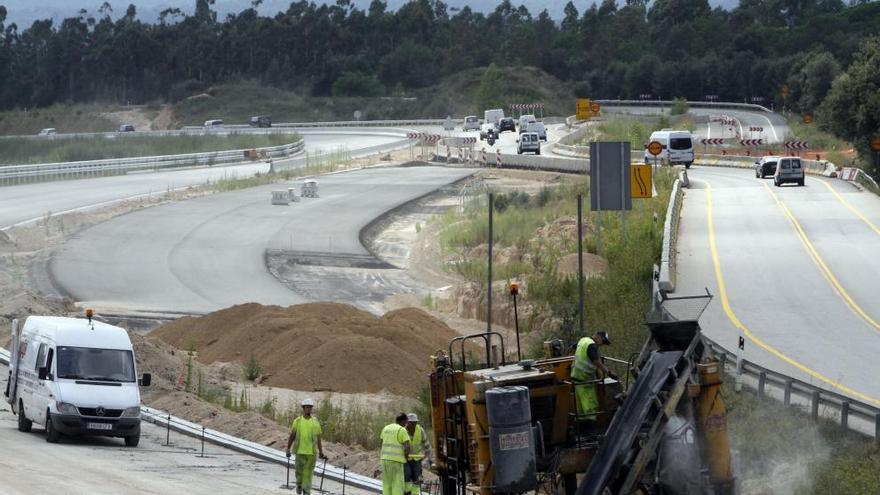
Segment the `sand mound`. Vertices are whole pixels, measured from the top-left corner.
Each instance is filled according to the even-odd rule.
[[[150,334],[178,348],[187,349],[191,344],[195,346],[198,360],[204,363],[237,361],[243,363],[253,354],[262,366],[266,385],[302,390],[323,390],[352,393],[389,391],[400,395],[412,395],[423,385],[430,370],[429,356],[439,349],[446,349],[449,340],[458,335],[445,324],[419,309],[409,308],[392,311],[379,318],[351,306],[334,303],[312,303],[284,308],[253,303],[235,306],[201,317],[185,317],[157,329]]]

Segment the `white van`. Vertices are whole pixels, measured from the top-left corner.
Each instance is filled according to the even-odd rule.
[[[497,131],[499,124],[500,120],[505,117],[504,111],[501,109],[492,109],[484,111],[484,118],[483,122],[487,124],[493,124]]]
[[[18,417],[18,430],[29,433],[33,423],[44,425],[48,442],[55,443],[64,435],[92,435],[122,437],[128,447],[137,447],[140,437],[140,404],[139,385],[148,386],[151,380],[150,374],[146,374],[138,381],[134,352],[127,332],[121,328],[88,319],[41,316],[30,316],[26,320],[20,333],[18,330],[18,321],[14,319],[12,328],[13,338],[8,380],[5,395]]]
[[[547,141],[547,135],[545,125],[541,122],[534,121],[536,122],[528,122],[526,130],[528,132],[534,132],[538,134],[539,138],[543,141]]]
[[[689,168],[692,164],[694,160],[694,154],[693,139],[691,133],[686,130],[677,130],[666,129],[653,132],[650,137],[649,142],[658,141],[662,146],[662,152],[655,158],[647,149],[648,142],[645,145],[645,150],[644,155],[645,163],[654,163],[655,159],[670,165],[679,164],[684,164],[685,168]]]
[[[520,116],[518,123],[519,133],[527,132],[529,124],[537,121],[536,116],[529,114],[524,115]]]
[[[38,136],[53,136],[57,134],[57,132],[55,128],[43,128],[38,134]]]
[[[222,128],[224,124],[223,120],[219,119],[211,119],[213,120],[209,120],[205,121],[204,126],[207,129],[215,129]]]

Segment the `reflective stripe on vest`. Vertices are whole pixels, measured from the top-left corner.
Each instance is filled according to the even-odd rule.
[[[397,424],[390,424],[385,427],[381,434],[382,443],[381,460],[387,460],[401,463],[405,463],[406,459],[404,455],[404,445],[398,441],[398,436],[401,429],[408,435],[404,427]]]
[[[411,454],[408,459],[412,460],[420,461],[425,458],[423,444],[425,433],[424,429],[418,423],[412,436],[411,447]]]
[[[573,365],[572,378],[579,380],[585,380],[589,379],[591,374],[595,375],[596,368],[589,359],[587,351],[589,346],[596,343],[589,337],[584,337],[579,340],[575,353],[575,357]]]

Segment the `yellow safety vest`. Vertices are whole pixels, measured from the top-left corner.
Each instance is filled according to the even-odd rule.
[[[421,425],[417,424],[411,440],[411,453],[409,457],[410,460],[420,461],[425,458],[424,448],[423,443],[424,443],[425,431]]]
[[[596,379],[596,368],[590,360],[588,356],[587,350],[589,346],[595,343],[590,337],[584,337],[579,340],[576,348],[574,360],[572,368],[571,377],[575,380],[583,381]]]
[[[403,442],[409,440],[409,435],[405,428],[398,424],[395,423],[385,426],[381,433],[382,446],[381,455],[381,460],[393,461],[394,462],[405,463],[406,461]],[[401,432],[406,440],[401,441]]]

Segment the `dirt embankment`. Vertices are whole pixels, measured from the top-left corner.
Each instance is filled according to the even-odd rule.
[[[283,308],[252,303],[233,307],[200,317],[184,317],[155,330],[150,335],[178,348],[196,347],[198,361],[203,363],[224,362],[246,362],[252,354],[263,368],[263,385],[302,390],[366,393],[386,391],[401,395],[413,396],[425,382],[425,377],[430,371],[429,356],[439,349],[446,349],[449,340],[458,334],[445,324],[419,309],[409,308],[392,311],[379,318],[350,306],[334,303],[311,303]]]

